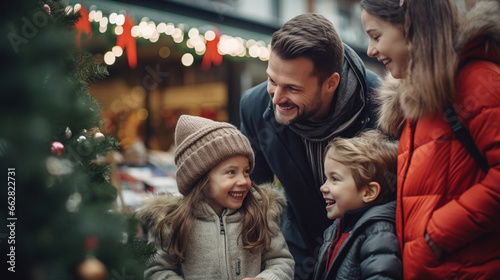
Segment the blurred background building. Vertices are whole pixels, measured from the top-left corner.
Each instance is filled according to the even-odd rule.
[[[81,24],[80,42],[94,54],[97,62],[107,64],[110,77],[91,85],[90,92],[102,104],[105,121],[104,131],[119,138],[123,150],[140,140],[147,149],[167,151],[173,146],[175,125],[179,114],[199,115],[221,121],[227,121],[239,126],[239,98],[244,91],[265,80],[271,35],[287,21],[298,14],[309,12],[321,13],[334,23],[343,40],[357,51],[370,69],[382,74],[380,64],[366,56],[367,38],[361,26],[359,0],[196,0],[134,0],[124,1],[102,0],[70,1],[73,9],[80,9],[84,18],[89,18]]]
[[[361,9],[358,0],[144,0],[70,0],[67,12],[81,11],[82,17],[76,26],[78,32],[76,42],[91,51],[97,63],[107,65],[110,76],[91,85],[89,91],[99,102],[102,107],[104,123],[100,130],[105,134],[116,137],[120,144],[120,150],[114,153],[114,160],[118,165],[118,178],[123,190],[120,196],[123,206],[134,207],[147,191],[163,191],[176,192],[175,167],[173,159],[174,131],[178,118],[182,114],[191,114],[239,125],[239,99],[245,91],[267,79],[266,71],[271,35],[286,22],[297,15],[309,12],[320,13],[332,21],[343,40],[357,52],[367,67],[380,75],[384,73],[383,65],[366,55],[368,39],[364,32],[360,19]],[[462,10],[470,8],[476,0],[456,0]]]

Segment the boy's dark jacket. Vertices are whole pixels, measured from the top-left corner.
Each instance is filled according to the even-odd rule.
[[[337,235],[339,219],[336,219],[332,225],[325,231],[324,236],[325,242],[321,248],[319,254],[319,260],[316,266],[315,271],[314,280],[333,279],[344,279],[348,280],[365,279],[402,279],[402,275],[403,271],[399,245],[395,230],[395,221],[396,201],[392,201],[384,204],[373,206],[364,213],[355,224],[348,237],[343,243],[334,260],[325,278],[324,277],[325,268],[330,246]],[[347,212],[343,220],[348,218]]]

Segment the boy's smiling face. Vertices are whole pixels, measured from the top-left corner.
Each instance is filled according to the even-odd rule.
[[[324,168],[326,180],[324,184],[320,188],[326,203],[327,217],[330,219],[342,218],[345,212],[361,208],[367,205],[363,199],[366,187],[358,188],[355,183],[351,170],[341,163],[327,156],[325,160]]]

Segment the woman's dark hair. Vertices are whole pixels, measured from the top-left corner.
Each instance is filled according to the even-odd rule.
[[[400,6],[400,0],[362,0],[360,4],[362,8],[368,12],[368,13],[384,20],[392,23],[396,25],[404,25],[404,5]]]

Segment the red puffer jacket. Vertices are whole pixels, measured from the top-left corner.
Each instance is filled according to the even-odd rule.
[[[496,9],[495,27],[494,34],[483,34],[468,41],[464,50],[467,55],[461,58],[468,61],[460,71],[457,80],[457,94],[455,100],[455,109],[462,122],[471,134],[482,155],[486,157],[490,168],[487,174],[483,172],[452,132],[449,124],[442,113],[434,117],[419,116],[416,121],[407,120],[404,124],[400,140],[398,163],[398,202],[396,216],[396,225],[403,256],[404,279],[500,279],[500,16],[500,3],[492,1],[482,8]],[[386,79],[386,83],[379,93],[384,101],[380,122],[386,122],[385,129],[394,130],[406,115],[405,108],[410,108],[403,102],[404,87],[397,82]],[[423,237],[426,230],[436,245],[445,251],[444,257],[438,261]],[[476,32],[486,20],[476,20],[470,23]],[[482,47],[485,38],[496,41],[496,46]]]
[[[462,119],[482,154],[486,156],[490,167],[488,174],[484,174],[462,145],[455,137],[448,122],[441,115],[433,118],[423,118],[414,123],[407,122],[401,135],[398,162],[398,206],[396,216],[398,237],[402,246],[405,279],[457,279],[500,279],[500,66],[484,61],[475,61],[467,64],[460,73],[458,86],[460,99],[458,103],[468,118]],[[425,229],[433,241],[449,255],[441,261],[437,260],[424,239]],[[422,275],[427,270],[433,274]],[[483,78],[485,83],[477,82]]]

